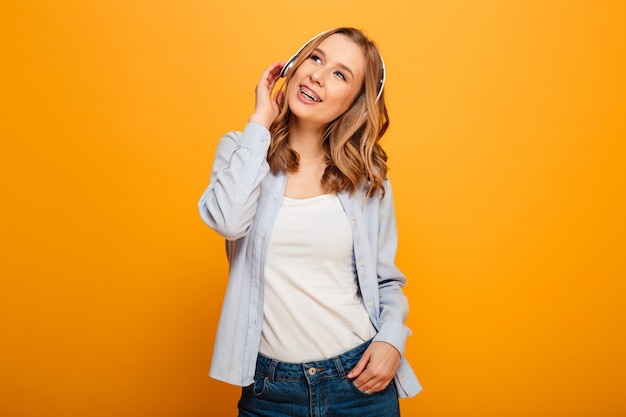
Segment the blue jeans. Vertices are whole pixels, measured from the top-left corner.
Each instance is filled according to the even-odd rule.
[[[259,355],[256,367],[255,382],[249,386],[242,388],[242,394],[238,404],[240,417],[399,417],[400,413],[396,389],[393,381],[382,391],[370,394],[360,391],[346,375],[357,363],[370,342],[367,342],[347,352],[327,360],[302,363],[285,363]]]

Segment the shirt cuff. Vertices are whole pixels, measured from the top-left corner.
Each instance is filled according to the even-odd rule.
[[[248,123],[243,131],[241,141],[241,146],[250,150],[255,153],[266,155],[270,144],[271,136],[269,130],[262,125],[255,123]]]
[[[404,325],[400,323],[395,323],[391,322],[389,323],[385,323],[377,334],[373,339],[373,341],[377,341],[389,343],[393,346],[399,351],[401,355],[404,355],[405,347],[406,343],[406,339],[412,332]]]

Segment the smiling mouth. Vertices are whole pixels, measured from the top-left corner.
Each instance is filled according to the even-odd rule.
[[[317,102],[321,102],[322,100],[312,91],[305,87],[301,86],[300,89],[300,93],[311,100]]]

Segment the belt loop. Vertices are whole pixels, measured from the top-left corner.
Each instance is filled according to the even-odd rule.
[[[341,360],[339,356],[337,356],[332,359],[336,368],[338,375],[340,379],[344,379],[346,375],[346,372],[345,372],[341,362]]]
[[[275,382],[274,381],[275,370],[279,362],[278,360],[274,359],[272,359],[268,369],[268,377],[271,382]]]

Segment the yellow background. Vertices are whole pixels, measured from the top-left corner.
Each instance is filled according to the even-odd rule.
[[[267,64],[287,57],[315,33],[344,24],[362,28],[379,43],[388,67],[387,96],[393,125],[383,141],[389,154],[401,235],[398,263],[409,278],[411,336],[406,353],[426,390],[417,397],[400,402],[404,416],[442,417],[539,416],[626,417],[626,268],[625,264],[626,2],[622,0],[504,1],[293,0],[257,1],[144,0],[70,1],[3,0],[0,4],[0,164],[1,170],[0,415],[8,417],[39,416],[234,416],[239,389],[211,380],[206,374],[225,284],[226,266],[222,240],[200,222],[195,204],[208,182],[213,152],[220,135],[231,129],[242,129],[254,106],[254,85]]]

